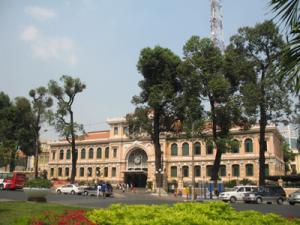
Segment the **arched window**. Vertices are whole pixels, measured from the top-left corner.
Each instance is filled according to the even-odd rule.
[[[175,166],[171,166],[171,177],[177,177],[177,167]]]
[[[182,155],[184,156],[188,156],[189,154],[189,144],[188,143],[184,143],[182,146]]]
[[[63,149],[61,150],[60,151],[59,159],[62,160],[64,159],[64,150]]]
[[[246,176],[253,176],[253,164],[246,164]]]
[[[88,173],[88,177],[91,177],[92,175],[92,167],[88,167],[87,171]]]
[[[187,166],[183,166],[182,169],[183,173],[183,177],[189,177],[189,167]]]
[[[116,167],[112,167],[112,175],[110,176],[115,177],[116,177]]]
[[[68,161],[71,157],[71,153],[70,149],[68,149],[66,154],[66,158]]]
[[[108,167],[104,167],[104,177],[108,177]]]
[[[201,175],[201,167],[200,166],[196,166],[195,165],[194,170],[195,177],[200,177]]]
[[[117,156],[117,148],[114,148],[113,151],[113,157],[116,158]]]
[[[84,168],[82,166],[80,169],[80,177],[83,177],[84,175]]]
[[[93,159],[94,155],[94,150],[95,149],[91,148],[89,150],[89,159]]]
[[[265,164],[265,176],[269,176],[269,164]]]
[[[97,159],[101,159],[102,157],[102,149],[99,147],[97,150]]]
[[[253,144],[252,140],[248,138],[249,139],[246,139],[244,143],[245,145],[245,152],[249,152],[247,153],[252,152],[253,152]]]
[[[68,177],[69,175],[69,168],[67,166],[65,169],[65,176]]]
[[[211,165],[207,165],[206,168],[206,175],[207,177],[211,177],[212,174],[212,170],[213,166]]]
[[[239,177],[240,175],[240,166],[236,164],[235,164],[233,165],[232,166],[232,177]]]
[[[105,150],[105,158],[108,159],[109,157],[109,147],[106,147]]]
[[[220,165],[219,172],[219,176],[224,177],[226,176],[226,166],[224,165]]]
[[[178,154],[178,149],[177,144],[173,143],[171,146],[171,156],[177,156]]]
[[[86,157],[86,152],[84,148],[81,150],[81,159],[85,159]]]
[[[234,153],[239,153],[239,144],[240,144],[238,140],[234,140],[232,141],[231,152]]]
[[[100,167],[96,167],[96,175],[98,178],[101,174],[100,173]]]
[[[194,144],[194,155],[200,155],[201,153],[201,144],[198,142]]]
[[[61,178],[62,174],[62,168],[60,166],[58,169],[58,176],[60,176]]]
[[[213,154],[213,143],[206,143],[206,153],[207,155],[212,154]]]

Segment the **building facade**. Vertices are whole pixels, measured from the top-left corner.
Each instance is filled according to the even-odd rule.
[[[291,166],[289,173],[292,174],[300,174],[300,155],[298,139],[300,130],[299,130],[300,128],[297,129],[297,127],[292,125],[288,125],[280,130],[280,131],[282,135],[285,139],[289,146],[291,150],[294,154],[295,155],[295,159],[291,162],[290,163],[290,168]]]
[[[82,139],[76,141],[76,147],[78,156],[76,176],[77,181],[95,182],[101,180],[113,183],[129,183],[139,187],[144,187],[147,182],[154,182],[155,174],[159,173],[163,174],[164,180],[169,183],[176,181],[178,184],[187,185],[192,182],[192,171],[194,166],[195,182],[207,182],[210,178],[211,172],[216,150],[202,140],[189,140],[176,138],[169,136],[162,136],[160,140],[162,152],[163,171],[155,171],[155,164],[154,147],[149,137],[145,136],[137,140],[131,140],[126,135],[128,128],[124,118],[107,119],[111,130],[104,131],[90,132]],[[231,129],[234,138],[239,144],[229,152],[222,155],[220,174],[220,178],[224,181],[248,179],[257,182],[259,174],[259,127],[254,127],[249,130]],[[66,179],[71,176],[71,147],[69,143],[65,141],[58,141],[50,144],[49,168],[48,175],[51,178]],[[267,175],[284,175],[284,169],[283,154],[281,148],[281,137],[275,126],[269,126],[266,130],[267,149],[265,154],[266,158],[266,171]]]

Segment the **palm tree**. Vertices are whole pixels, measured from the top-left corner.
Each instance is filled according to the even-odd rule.
[[[299,8],[300,0],[271,0],[270,4],[272,8],[272,11],[276,13],[276,17],[279,17],[279,24],[284,23],[284,27],[288,34],[288,44],[282,55],[281,75],[282,77],[287,76],[289,82],[293,83],[294,89],[297,94],[299,93],[300,89],[300,64],[299,66],[300,58],[300,33]]]

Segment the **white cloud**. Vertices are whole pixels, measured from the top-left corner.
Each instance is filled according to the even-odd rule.
[[[57,15],[56,14],[53,10],[47,8],[43,8],[38,6],[29,6],[25,8],[25,12],[34,18],[40,21],[42,21],[53,18]]]
[[[27,41],[32,41],[38,38],[39,33],[36,27],[32,25],[30,25],[26,27],[25,28],[21,35],[21,39]]]
[[[73,66],[77,64],[77,58],[75,52],[75,47],[74,42],[71,38],[65,37],[50,37],[43,35],[33,26],[27,26],[21,34],[21,39],[29,43],[32,50],[33,56],[41,60],[47,61],[51,60],[55,60],[63,62]]]

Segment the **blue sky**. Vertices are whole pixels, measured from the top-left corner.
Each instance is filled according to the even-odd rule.
[[[50,79],[58,80],[61,75],[65,74],[80,78],[87,85],[87,89],[82,93],[78,95],[74,106],[75,118],[79,123],[84,123],[86,131],[108,129],[105,122],[107,118],[123,116],[134,109],[133,105],[130,103],[132,96],[139,93],[138,82],[142,76],[135,70],[141,48],[158,45],[169,48],[181,57],[183,44],[193,35],[204,37],[210,37],[210,0],[83,0],[22,1],[16,0],[0,0],[0,75],[1,79],[0,90],[5,92],[12,98],[19,96],[27,96],[30,89],[46,85]],[[268,0],[224,0],[223,4],[225,45],[231,36],[236,33],[238,28],[244,26],[252,26],[272,17],[268,4]],[[55,136],[53,128],[47,128],[48,132],[41,134],[45,138],[54,138]]]

